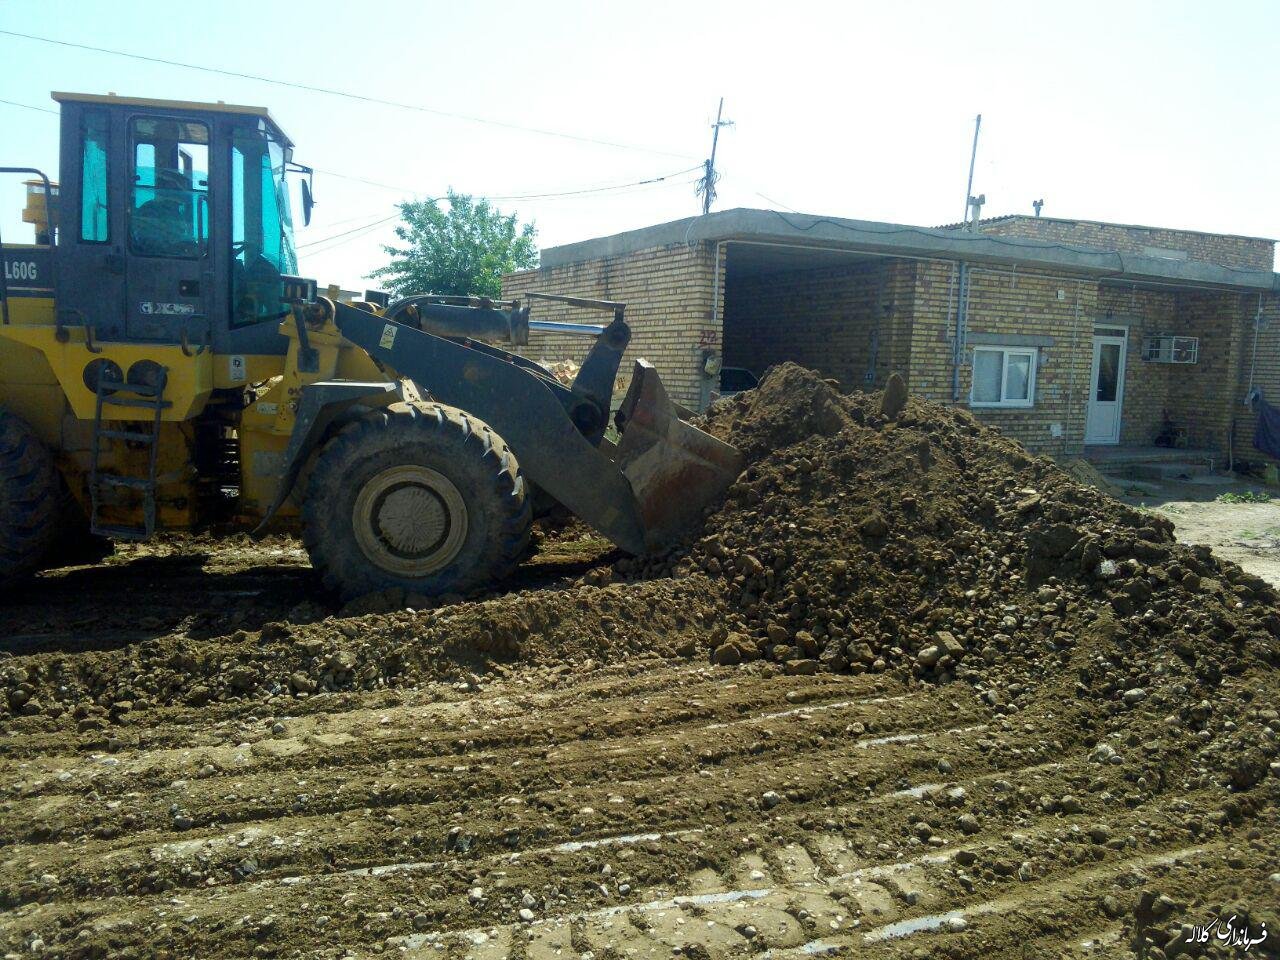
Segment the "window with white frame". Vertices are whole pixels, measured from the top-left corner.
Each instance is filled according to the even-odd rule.
[[[1037,355],[1036,349],[992,346],[974,347],[970,406],[975,407],[996,407],[1027,408],[1033,406]]]

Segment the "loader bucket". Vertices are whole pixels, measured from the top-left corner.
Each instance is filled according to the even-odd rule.
[[[636,362],[630,386],[619,411],[622,433],[615,460],[634,492],[647,550],[659,550],[696,528],[706,507],[715,502],[742,471],[743,456],[736,448],[705,433],[681,419],[677,406],[670,400],[654,366],[641,359]]]

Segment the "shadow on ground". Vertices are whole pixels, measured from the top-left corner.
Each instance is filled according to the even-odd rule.
[[[181,631],[193,639],[227,636],[239,630],[254,632],[271,622],[311,623],[343,612],[343,606],[322,588],[304,553],[293,543],[247,546],[233,539],[194,543],[178,541],[127,547],[101,563],[45,571],[0,602],[0,651],[19,653],[112,650]],[[539,542],[533,555],[503,585],[471,595],[468,599],[487,599],[518,591],[557,588],[618,557],[617,551],[603,539],[580,535],[553,535]]]

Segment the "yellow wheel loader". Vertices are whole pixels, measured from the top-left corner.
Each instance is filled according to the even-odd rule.
[[[551,510],[568,510],[629,553],[658,551],[688,531],[741,470],[740,453],[686,423],[650,365],[637,360],[626,396],[615,409],[612,392],[629,335],[622,304],[538,294],[613,315],[606,324],[552,323],[531,319],[530,303],[422,295],[346,302],[298,274],[289,204],[290,178],[297,177],[305,218],[312,207],[311,170],[292,161],[292,144],[264,108],[55,93],[62,117],[58,182],[33,168],[3,167],[0,173],[24,177],[35,244],[0,244],[0,586],[7,586],[98,539],[138,539],[226,520],[255,529],[297,529],[325,585],[345,598],[394,587],[428,595],[464,591],[504,577],[527,553],[532,519]],[[567,387],[534,362],[496,345],[525,345],[532,328],[594,337],[575,381]]]

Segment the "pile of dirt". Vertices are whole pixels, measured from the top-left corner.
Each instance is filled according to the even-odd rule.
[[[770,658],[792,671],[910,669],[919,676],[980,681],[1021,659],[1045,666],[1073,648],[1082,631],[1106,636],[1103,643],[1124,654],[1135,686],[1165,651],[1173,652],[1190,682],[1208,689],[1250,665],[1276,666],[1280,622],[1275,591],[1264,581],[1202,548],[1176,544],[1168,519],[1126,506],[1071,478],[1052,463],[975,421],[967,411],[911,400],[895,419],[881,413],[879,395],[843,396],[812,372],[784,364],[755,391],[713,408],[706,428],[743,449],[749,464],[697,542],[657,561],[622,561],[618,568],[642,577],[699,572],[727,583],[732,637],[712,655],[721,662]],[[1094,688],[1091,677],[1079,678],[1082,692]]]
[[[1244,791],[1279,773],[1275,700],[1280,684],[1280,613],[1272,586],[1202,547],[1177,544],[1168,519],[1115,502],[958,409],[910,399],[894,418],[884,413],[880,395],[842,395],[811,371],[784,364],[755,390],[712,408],[705,428],[742,449],[749,465],[697,541],[661,561],[621,561],[622,571],[639,577],[704,575],[727,588],[726,637],[709,652],[713,662],[726,665],[763,660],[794,675],[830,671],[908,673],[926,682],[966,681],[1000,714],[1066,709],[1079,734],[1096,740],[1105,762],[1109,738],[1137,737],[1159,761],[1146,773],[1163,779],[1182,767]]]
[[[326,692],[391,688],[436,680],[464,683],[504,665],[575,664],[647,655],[708,658],[719,666],[762,662],[786,673],[873,672],[934,682],[966,681],[1000,713],[1013,714],[1046,697],[1082,703],[1085,726],[1128,711],[1170,718],[1193,732],[1221,707],[1225,691],[1246,714],[1262,679],[1274,687],[1280,619],[1274,591],[1261,580],[1201,549],[1174,543],[1169,521],[1111,500],[959,410],[919,400],[842,394],[812,371],[786,363],[755,389],[713,406],[703,426],[742,449],[748,466],[696,537],[655,558],[618,558],[554,587],[438,601],[385,595],[335,612],[308,600],[274,621],[219,633],[180,622],[143,641],[72,658],[53,653],[0,661],[0,712],[74,722],[83,732],[99,731],[147,706],[189,706],[241,699],[303,698]],[[1264,778],[1276,754],[1274,711],[1259,706],[1216,744],[1233,786],[1247,789]]]
[[[545,536],[534,559],[500,590],[432,600],[391,591],[341,607],[324,598],[297,542],[177,537],[122,550],[103,566],[50,572],[0,609],[0,846],[1,953],[55,956],[326,956],[468,952],[490,937],[494,955],[652,953],[703,956],[840,950],[874,957],[1187,956],[1191,924],[1276,931],[1280,612],[1271,587],[1204,549],[1175,544],[1168,521],[1101,495],[963,412],[899,395],[843,395],[814,373],[784,364],[755,390],[715,405],[703,425],[744,450],[747,468],[688,540],[659,557],[627,558],[574,527]]]

